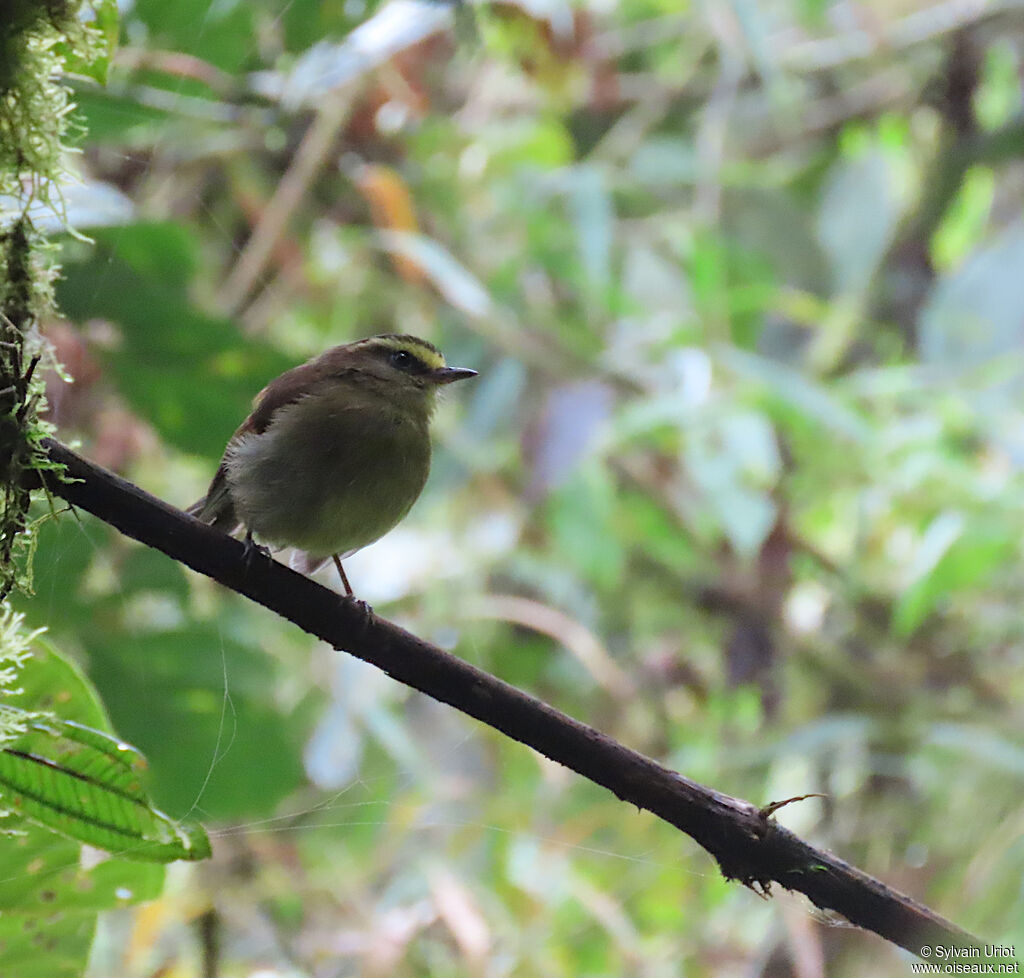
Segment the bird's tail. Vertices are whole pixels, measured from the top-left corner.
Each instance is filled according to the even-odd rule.
[[[232,533],[240,525],[227,481],[223,465],[216,474],[206,495],[189,506],[185,512],[199,520],[209,524],[228,533]]]

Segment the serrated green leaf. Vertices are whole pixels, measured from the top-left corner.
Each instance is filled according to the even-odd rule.
[[[195,860],[210,856],[209,841],[200,827],[180,825],[150,805],[139,778],[146,765],[138,751],[108,734],[70,721],[38,720],[31,722],[25,734],[0,751],[0,797],[16,813],[78,841],[131,858],[164,862],[178,859]]]
[[[0,881],[0,978],[77,978],[83,973],[90,951],[98,912],[156,898],[162,890],[166,871],[162,864],[109,857],[84,848],[79,840],[68,838],[63,826],[58,833],[40,819],[32,821],[26,805],[15,806],[8,791],[0,789],[6,812],[0,820]],[[24,662],[18,677],[19,692],[6,696],[4,709],[19,712],[18,701],[27,735],[9,743],[15,750],[42,749],[65,737],[71,757],[66,758],[69,770],[99,778],[106,767],[113,783],[137,781],[138,755],[130,750],[117,750],[115,763],[101,759],[119,741],[94,728],[107,725],[107,718],[92,688],[78,668],[38,636],[33,639],[32,656]],[[25,777],[27,765],[14,755],[0,755],[0,767],[13,766],[18,776]],[[60,713],[64,720],[45,722],[39,718],[43,709]],[[75,773],[64,773],[65,781],[77,781]]]

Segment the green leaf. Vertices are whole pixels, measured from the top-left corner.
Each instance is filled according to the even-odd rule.
[[[164,865],[107,857],[97,853],[85,861],[82,844],[26,819],[27,811],[16,812],[5,789],[6,814],[0,821],[0,831],[5,835],[0,846],[0,975],[32,978],[78,978],[85,969],[99,911],[157,898],[162,891],[165,875]],[[108,725],[99,700],[81,672],[43,640],[34,639],[32,655],[18,677],[21,690],[16,696],[25,711],[47,709],[59,711],[65,723],[90,742],[97,733],[104,743],[108,735],[86,728]],[[16,759],[5,755],[0,760],[2,766]]]
[[[152,807],[142,789],[141,776],[146,764],[139,752],[102,729],[110,724],[97,697],[82,673],[46,642],[36,638],[33,651],[19,675],[20,692],[17,705],[7,704],[6,709],[20,711],[25,718],[26,732],[0,750],[0,797],[9,810],[76,840],[110,851],[160,861],[203,858],[209,854],[209,844],[201,829],[180,826]],[[52,713],[53,717],[40,716],[42,710]]]
[[[199,827],[179,825],[149,804],[140,779],[146,763],[136,749],[103,732],[74,722],[54,720],[33,720],[24,734],[0,751],[0,797],[17,813],[80,842],[131,858],[165,862],[179,859],[196,860],[210,856],[209,840]]]
[[[141,862],[95,855],[86,863],[82,860],[82,845],[42,826],[8,817],[3,824],[13,835],[0,846],[0,877],[5,881],[0,893],[0,921],[11,913],[25,914],[42,913],[50,915],[56,910],[68,912],[95,912],[153,899],[160,895],[165,877],[165,866],[152,862]]]
[[[0,926],[0,975],[27,978],[79,978],[86,966],[98,911],[123,907],[157,898],[163,889],[165,870],[163,865],[110,858],[83,864],[82,846],[41,826],[10,817],[3,821],[3,827],[16,833],[0,845]]]
[[[96,913],[54,914],[46,916],[7,915],[0,917],[0,946],[3,950],[1,975],[22,978],[80,978],[86,966],[96,926]]]
[[[167,112],[155,107],[143,104],[129,97],[106,88],[99,88],[95,86],[77,85],[75,89],[75,106],[73,115],[82,132],[78,138],[87,145],[107,144],[116,146],[153,144],[160,139],[167,121]]]

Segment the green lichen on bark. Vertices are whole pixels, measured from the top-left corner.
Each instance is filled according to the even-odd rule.
[[[9,606],[0,607],[0,746],[24,733],[27,727],[27,722],[44,714],[11,707],[8,701],[23,691],[17,686],[23,662],[32,654],[33,643],[44,629],[30,630],[24,625],[24,615],[13,611]]]
[[[41,397],[35,372],[35,359],[25,364],[25,355],[40,306],[28,220],[24,218],[2,235],[2,291],[0,295],[0,468],[0,599],[16,587],[27,587],[29,583],[28,562],[17,559],[29,548],[28,517],[31,494],[24,484],[23,473],[35,464],[36,446],[44,433],[37,412]]]
[[[0,0],[4,13],[0,30],[0,192],[4,197],[5,212],[15,209],[18,203],[28,204],[36,200],[52,203],[62,165],[62,138],[66,128],[70,102],[69,92],[59,81],[63,63],[61,45],[69,31],[79,32],[77,18],[78,4],[63,2],[34,2],[30,0]]]
[[[0,600],[14,588],[30,585],[29,562],[22,557],[32,551],[28,515],[30,492],[25,486],[24,470],[42,466],[41,440],[49,431],[38,415],[43,403],[41,381],[35,367],[44,351],[38,328],[40,319],[52,310],[52,285],[56,272],[53,254],[31,217],[40,208],[63,214],[60,192],[68,150],[65,143],[72,103],[61,76],[67,66],[81,67],[106,58],[109,52],[102,32],[82,21],[80,0],[0,0]],[[92,23],[103,25],[110,17],[110,0],[91,6]]]

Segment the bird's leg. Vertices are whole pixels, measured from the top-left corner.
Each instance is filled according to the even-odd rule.
[[[350,585],[339,557],[336,553],[332,555],[332,559],[340,577],[342,583],[345,589],[346,596],[350,598],[354,597],[354,593]]]
[[[269,548],[256,543],[251,530],[247,528],[243,543],[244,547],[244,557],[247,571],[251,570],[255,561],[258,556],[262,556],[269,559],[271,555]]]
[[[342,566],[341,560],[337,554],[332,554],[332,559],[338,572],[346,593],[347,598],[354,601],[363,613],[363,620],[362,624],[364,629],[369,623],[373,613],[370,605],[364,601],[355,597]]]

